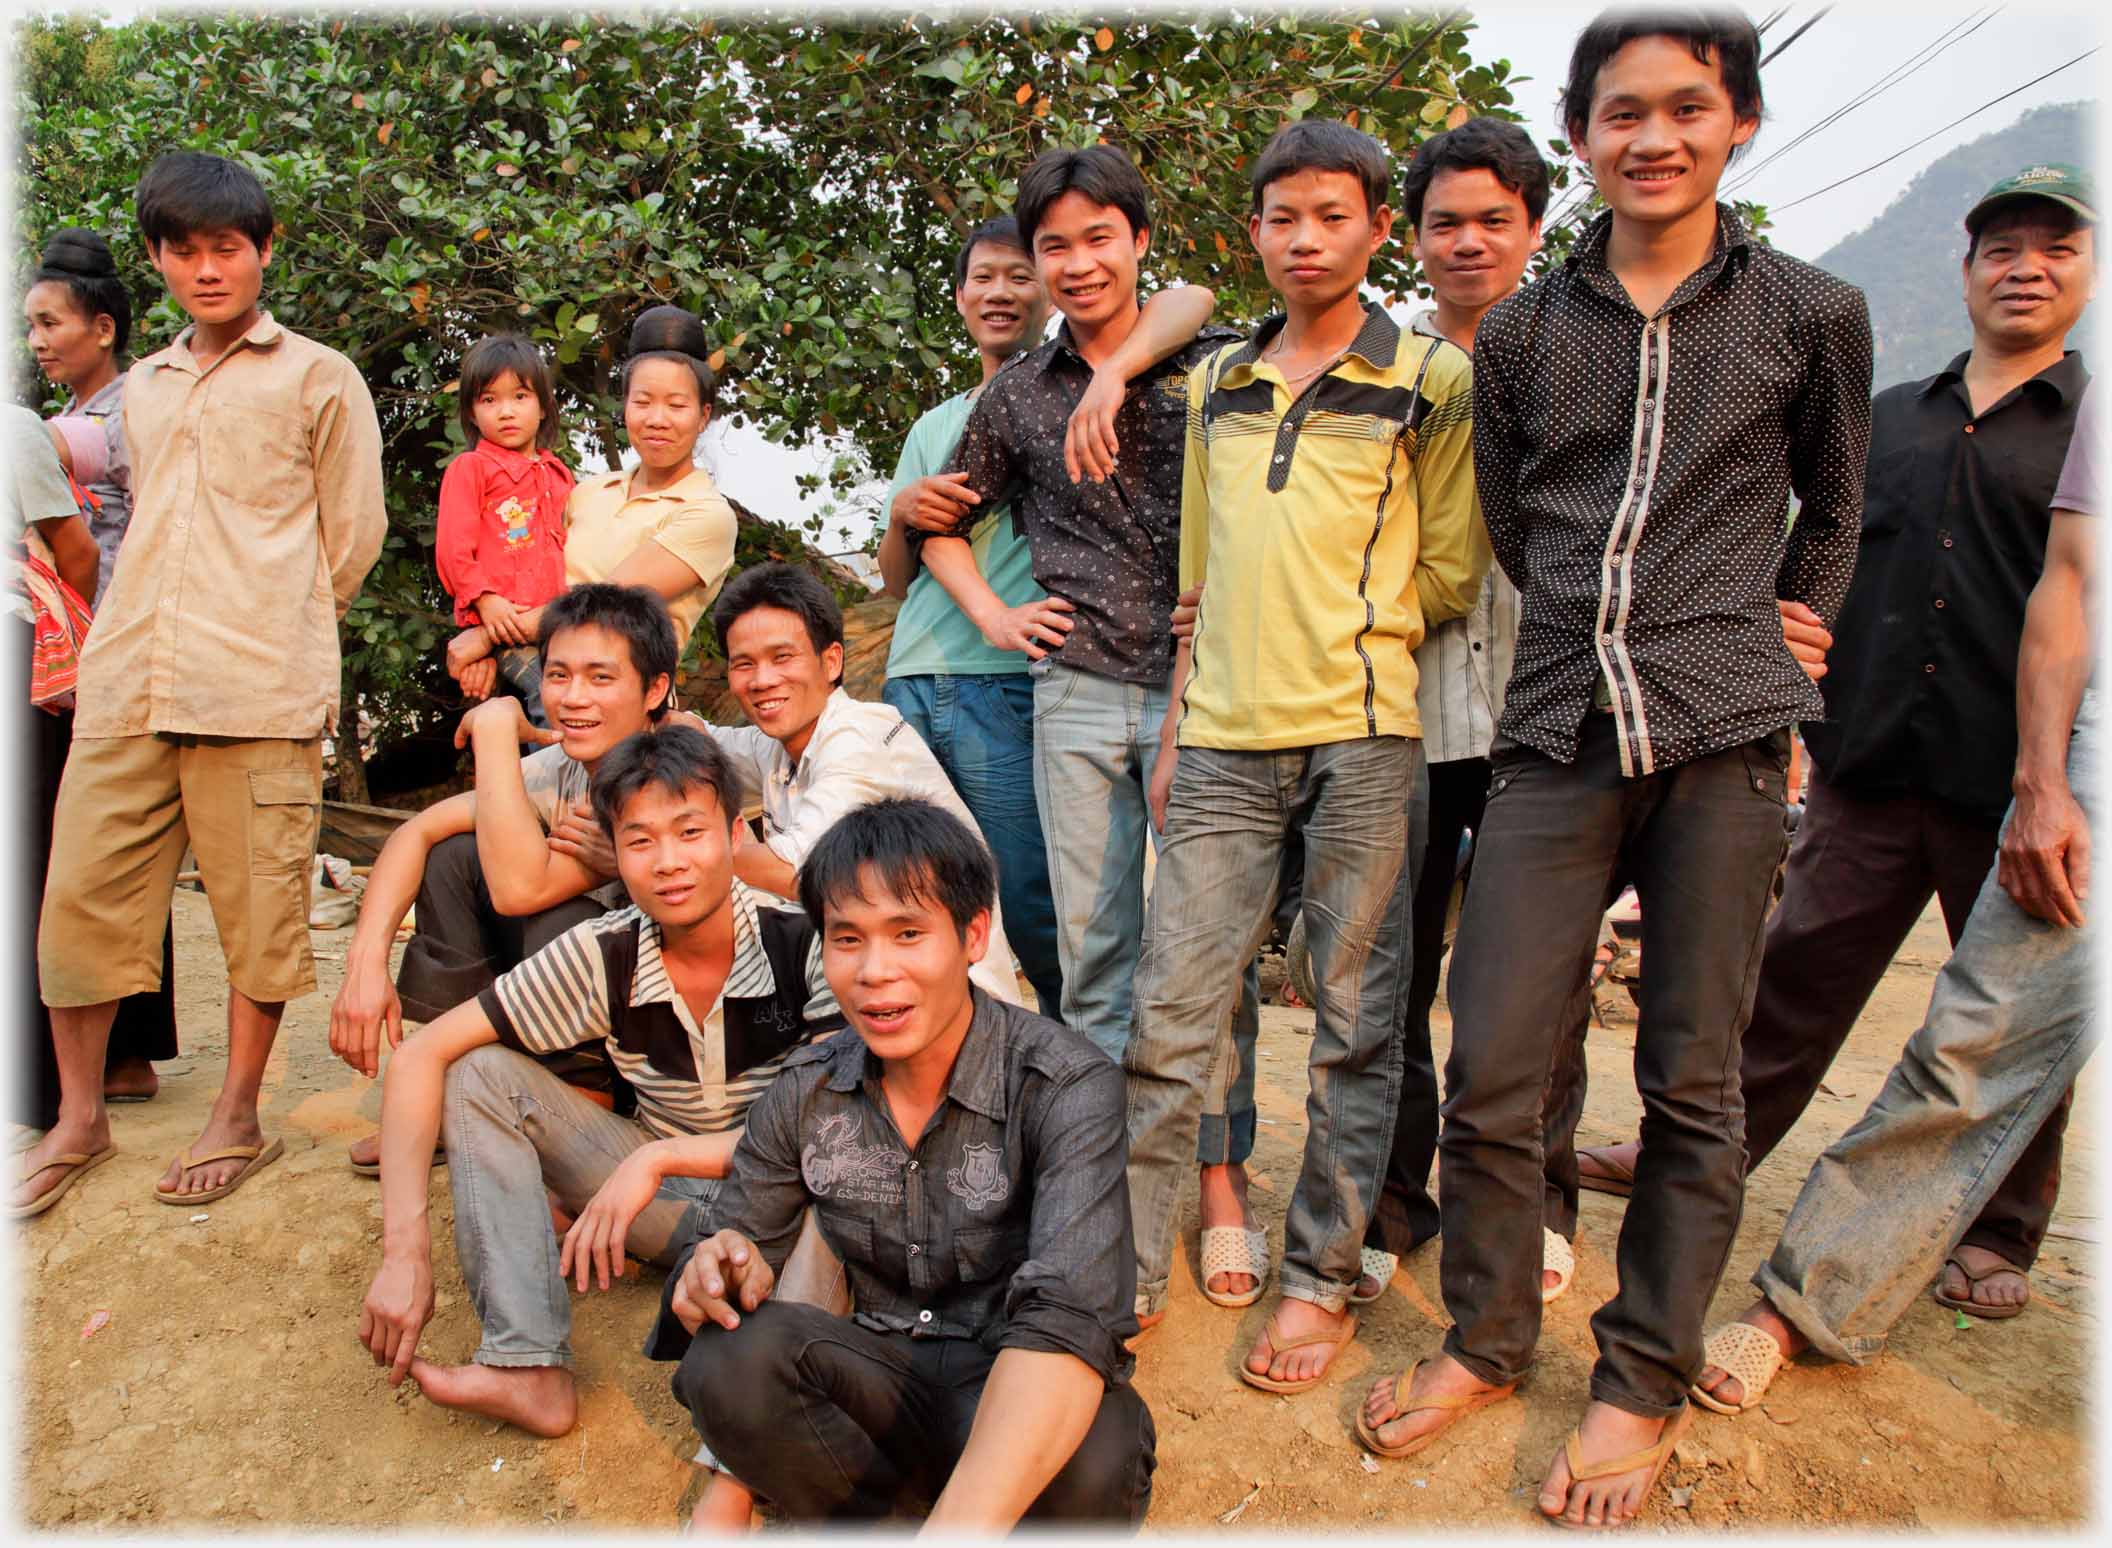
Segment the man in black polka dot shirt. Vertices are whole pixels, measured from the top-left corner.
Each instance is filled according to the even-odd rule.
[[[1639,1511],[1687,1417],[1687,1388],[1703,1367],[1703,1317],[1736,1232],[1743,1196],[1739,1039],[1750,1012],[1769,885],[1785,848],[1783,810],[1791,723],[1824,715],[1822,699],[1786,645],[1780,600],[1831,623],[1854,568],[1869,420],[1872,339],[1861,293],[1754,240],[1715,195],[1726,162],[1760,127],[1759,39],[1741,13],[1605,13],[1579,36],[1563,101],[1565,126],[1610,208],[1582,237],[1568,263],[1487,313],[1474,353],[1477,484],[1495,556],[1524,599],[1519,644],[1491,757],[1492,781],[1449,984],[1454,1031],[1441,1136],[1442,1291],[1453,1323],[1439,1356],[1375,1388],[1362,1416],[1369,1442],[1397,1456],[1479,1404],[1505,1396],[1531,1365],[1540,1327],[1541,1098],[1564,1004],[1590,956],[1609,878],[1622,871],[1636,884],[1652,934],[1635,1061],[1645,1145],[1618,1248],[1619,1292],[1592,1320],[1600,1350],[1582,1423],[1547,1471],[1538,1507],[1572,1525],[1617,1525]]]

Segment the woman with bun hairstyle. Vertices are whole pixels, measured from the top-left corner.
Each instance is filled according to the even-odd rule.
[[[91,229],[67,228],[49,237],[25,298],[28,341],[41,373],[70,393],[60,415],[49,423],[69,447],[71,470],[100,504],[84,511],[100,554],[93,604],[106,588],[131,514],[130,473],[122,413],[132,303],[106,242]],[[110,1034],[105,1073],[105,1101],[142,1101],[156,1094],[159,1082],[151,1061],[177,1058],[172,931],[165,935],[160,988],[121,999]],[[72,711],[31,717],[38,847],[32,865],[39,882],[30,914],[32,942],[58,789],[71,740]],[[24,976],[34,1009],[28,1024],[37,1031],[20,1117],[34,1128],[48,1128],[57,1116],[59,1089],[57,1065],[31,952],[32,971]]]
[[[88,520],[101,554],[95,601],[106,586],[130,515],[130,468],[123,431],[122,402],[132,304],[106,242],[91,229],[67,228],[49,237],[24,302],[30,348],[43,375],[70,394],[60,413],[60,430],[74,443],[77,473],[85,462],[92,475],[80,480],[101,502]],[[83,427],[64,422],[79,418],[91,420],[105,442],[99,468],[84,459],[78,435]]]
[[[634,466],[579,480],[566,506],[565,566],[568,585],[599,581],[648,587],[667,601],[681,649],[733,563],[737,519],[708,472],[694,463],[696,444],[710,417],[716,377],[707,359],[711,348],[700,319],[682,308],[662,304],[640,314],[631,331],[621,378],[626,435],[639,460]],[[495,680],[491,641],[481,625],[458,634],[448,646],[448,666],[469,698],[486,698]],[[530,639],[540,626],[540,608],[519,615]]]

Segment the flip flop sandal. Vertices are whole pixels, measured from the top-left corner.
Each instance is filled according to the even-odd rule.
[[[1371,1304],[1381,1298],[1398,1269],[1399,1255],[1377,1249],[1367,1247],[1360,1249],[1360,1277],[1372,1277],[1380,1286],[1379,1290],[1369,1295],[1358,1295],[1353,1286],[1348,1298],[1350,1304],[1359,1306]]]
[[[1707,1364],[1715,1366],[1740,1383],[1743,1398],[1736,1406],[1722,1401],[1696,1383],[1688,1389],[1695,1400],[1713,1412],[1738,1417],[1758,1405],[1785,1360],[1781,1347],[1772,1336],[1746,1322],[1731,1322],[1710,1333],[1705,1340],[1704,1354]]]
[[[1253,1304],[1263,1293],[1269,1273],[1268,1239],[1265,1229],[1227,1226],[1204,1228],[1201,1233],[1201,1290],[1205,1298],[1215,1304],[1230,1308],[1242,1308]],[[1251,1276],[1255,1282],[1249,1290],[1237,1293],[1219,1292],[1210,1288],[1210,1281],[1219,1274]]]
[[[111,1145],[94,1154],[75,1152],[62,1153],[40,1167],[31,1170],[25,1158],[18,1180],[26,1181],[37,1172],[55,1167],[70,1168],[57,1185],[25,1204],[8,1206],[8,1216],[14,1219],[23,1219],[38,1215],[51,1208],[85,1174],[117,1154],[117,1147]]]
[[[1515,1384],[1469,1395],[1426,1398],[1418,1402],[1404,1403],[1422,1361],[1416,1361],[1395,1376],[1395,1415],[1381,1424],[1390,1424],[1413,1413],[1429,1411],[1450,1411],[1453,1416],[1437,1429],[1390,1447],[1378,1437],[1379,1426],[1368,1424],[1361,1404],[1357,1412],[1355,1427],[1360,1441],[1374,1455],[1389,1459],[1403,1459],[1417,1453],[1432,1443],[1466,1415],[1510,1396],[1515,1392]]]
[[[348,1166],[355,1172],[365,1177],[380,1178],[380,1165],[378,1159],[373,1164],[350,1160],[348,1155]],[[433,1154],[432,1165],[437,1166],[447,1165],[447,1155],[444,1145],[436,1144]]]
[[[1290,1339],[1283,1339],[1278,1332],[1276,1314],[1273,1310],[1264,1328],[1273,1353],[1278,1355],[1309,1346],[1327,1345],[1336,1353],[1355,1337],[1358,1320],[1354,1313],[1348,1313],[1334,1330],[1313,1333]],[[1242,1359],[1238,1368],[1241,1379],[1251,1386],[1273,1393],[1292,1394],[1303,1392],[1321,1384],[1335,1367],[1332,1355],[1317,1375],[1302,1380],[1286,1381],[1251,1371]]]
[[[1559,1275],[1558,1283],[1550,1288],[1542,1280],[1541,1299],[1544,1305],[1550,1303],[1562,1296],[1569,1289],[1574,1276],[1575,1260],[1571,1243],[1552,1229],[1543,1227],[1543,1273],[1551,1271]]]
[[[1954,1255],[1946,1259],[1946,1267],[1955,1267],[1968,1283],[1968,1295],[1962,1298],[1952,1297],[1943,1291],[1940,1278],[1932,1296],[1938,1304],[1955,1311],[1987,1320],[2005,1320],[2021,1314],[2028,1306],[2028,1300],[2011,1305],[1993,1305],[1972,1301],[1969,1288],[1996,1274],[2014,1273],[2024,1276],[2028,1282],[2026,1271],[2005,1261],[1977,1274],[1958,1257]]]
[[[283,1140],[274,1137],[266,1146],[236,1145],[214,1151],[202,1156],[195,1156],[187,1148],[182,1157],[182,1167],[187,1170],[219,1160],[238,1159],[246,1163],[229,1182],[201,1192],[181,1194],[163,1191],[157,1185],[153,1195],[162,1203],[174,1206],[194,1206],[222,1198],[232,1193],[252,1175],[283,1155]]]
[[[1579,1432],[1573,1429],[1565,1442],[1564,1453],[1573,1488],[1578,1483],[1634,1471],[1648,1465],[1651,1470],[1641,1497],[1645,1502],[1656,1486],[1677,1443],[1692,1420],[1693,1409],[1687,1405],[1666,1425],[1658,1442],[1652,1446],[1625,1456],[1588,1464],[1582,1461]],[[1567,1520],[1561,1515],[1546,1516],[1542,1518],[1558,1527],[1574,1530],[1609,1530],[1605,1525],[1595,1527]],[[1633,1525],[1641,1514],[1636,1515],[1620,1525]]]
[[[1632,1197],[1635,1175],[1632,1169],[1612,1160],[1609,1148],[1587,1148],[1578,1150],[1579,1188],[1621,1197]],[[1597,1172],[1586,1171],[1583,1166],[1587,1160],[1598,1168]]]

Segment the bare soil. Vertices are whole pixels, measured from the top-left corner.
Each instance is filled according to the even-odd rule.
[[[193,1210],[158,1204],[151,1186],[173,1152],[196,1134],[216,1089],[225,1048],[220,957],[203,898],[182,892],[176,905],[183,1058],[163,1066],[160,1097],[114,1111],[119,1156],[19,1233],[22,1404],[17,1501],[35,1526],[535,1528],[553,1523],[672,1530],[694,1486],[694,1436],[668,1390],[669,1369],[638,1354],[659,1297],[655,1272],[574,1299],[582,1408],[577,1430],[553,1442],[430,1407],[409,1386],[391,1392],[354,1337],[359,1304],[378,1257],[378,1187],[345,1167],[345,1147],[374,1122],[379,1090],[328,1055],[325,1026],[346,933],[317,933],[322,992],[290,1008],[265,1087],[266,1129],[286,1139],[287,1156],[231,1197]],[[2068,1186],[2022,1318],[1965,1326],[1925,1299],[1903,1319],[1884,1359],[1865,1369],[1799,1364],[1779,1377],[1764,1411],[1735,1420],[1702,1413],[1644,1521],[1650,1528],[2073,1527],[2087,1515],[2085,1385],[2095,1331],[2096,1203],[2088,1192],[2096,1105],[2086,1088],[2070,1130]],[[1413,1256],[1322,1387],[1290,1399],[1254,1392],[1234,1374],[1268,1307],[1224,1311],[1195,1292],[1193,1200],[1168,1323],[1140,1344],[1137,1384],[1155,1412],[1161,1445],[1151,1528],[1209,1531],[1244,1500],[1237,1530],[1527,1528],[1542,1470],[1581,1410],[1593,1348],[1587,1319],[1613,1288],[1612,1252],[1623,1202],[1586,1194],[1573,1290],[1549,1310],[1539,1364],[1521,1392],[1416,1459],[1364,1464],[1350,1421],[1371,1379],[1433,1349],[1444,1327],[1434,1244]],[[1806,1119],[1754,1179],[1715,1318],[1735,1315],[1814,1154],[1861,1112],[1924,1008],[1945,939],[1933,913],[1910,938]],[[1276,1244],[1299,1161],[1310,1011],[1270,1008],[1263,1015],[1256,1204]],[[1607,1142],[1630,1133],[1638,1112],[1629,1071],[1634,1026],[1623,994],[1590,1042],[1591,1091],[1580,1140]],[[443,1361],[467,1358],[477,1333],[455,1264],[445,1172],[435,1172],[431,1198],[439,1308],[422,1348]]]

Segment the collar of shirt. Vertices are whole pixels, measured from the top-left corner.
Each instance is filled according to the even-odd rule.
[[[558,460],[552,452],[538,447],[533,447],[525,452],[504,447],[489,439],[480,437],[473,451],[507,474],[518,479],[540,467],[558,465]]]
[[[2012,389],[1982,413],[1971,417],[1984,418],[2014,401],[2026,390],[2052,395],[2058,406],[2078,401],[2089,379],[2080,351],[2066,350],[2059,361]],[[1926,399],[1943,390],[1955,390],[1963,396],[1965,371],[1971,358],[1971,350],[1960,353],[1918,389],[1917,396]]]
[[[121,369],[118,374],[84,402],[71,393],[61,411],[65,415],[80,415],[95,418],[118,414],[121,410],[121,400],[127,373]]]
[[[1375,370],[1391,369],[1397,357],[1401,332],[1399,325],[1376,303],[1365,302],[1365,319],[1349,346],[1322,376],[1330,375],[1343,361],[1354,354]],[[1231,386],[1239,383],[1234,374],[1243,370],[1251,374],[1261,362],[1262,353],[1280,334],[1288,318],[1279,314],[1264,319],[1244,344],[1235,349],[1227,361],[1221,380],[1230,379]]]
[[[854,703],[840,685],[832,690],[813,726],[804,751],[799,759],[794,760],[785,752],[782,742],[778,743],[778,762],[774,774],[779,783],[789,783],[796,780],[806,771],[810,760],[808,756],[824,738],[832,720],[839,717],[844,706]]]
[[[1007,1021],[982,989],[969,985],[972,1008],[971,1024],[948,1078],[946,1098],[995,1122],[1006,1121],[1006,1072],[1008,1064]],[[829,1050],[830,1068],[825,1084],[837,1093],[853,1093],[868,1081],[876,1088],[882,1076],[882,1064],[853,1029],[852,1037],[838,1039]]]
[[[246,347],[264,349],[276,346],[284,336],[284,330],[274,319],[269,311],[260,311],[257,320],[243,336],[211,362],[201,366],[191,351],[190,344],[196,332],[196,324],[188,324],[168,346],[143,362],[150,370],[175,369],[194,376],[202,376],[219,367]]]
[[[700,465],[693,465],[689,472],[672,484],[658,489],[648,490],[637,488],[632,481],[640,467],[622,468],[603,476],[594,487],[601,490],[614,490],[625,505],[650,501],[686,501],[717,492],[708,471]]]
[[[1659,314],[1677,308],[1735,265],[1741,266],[1751,259],[1751,237],[1729,205],[1717,203],[1718,228],[1710,258],[1676,288],[1659,309]],[[1566,260],[1566,267],[1594,290],[1618,304],[1639,311],[1623,285],[1611,270],[1606,259],[1613,217],[1611,210],[1597,218]]]
[[[776,991],[775,974],[762,944],[757,919],[758,904],[751,889],[736,877],[731,882],[729,903],[734,915],[734,958],[718,1000],[772,997]],[[661,926],[640,909],[637,965],[627,1003],[634,1007],[667,1002],[682,1011],[686,1006],[663,965]]]

